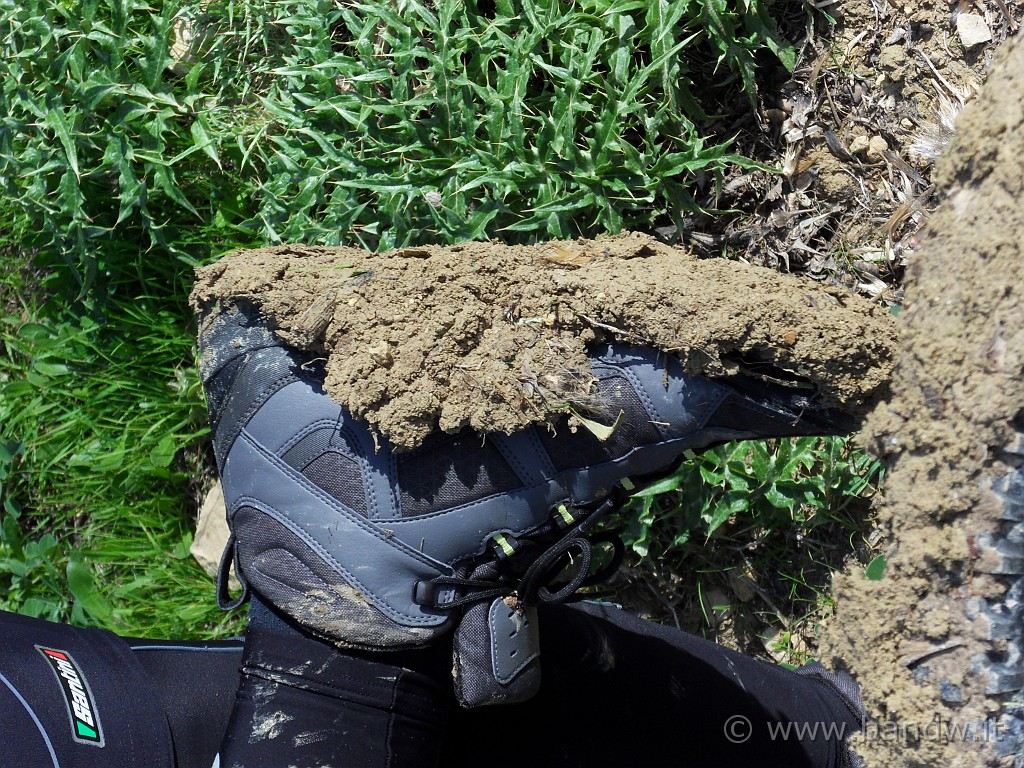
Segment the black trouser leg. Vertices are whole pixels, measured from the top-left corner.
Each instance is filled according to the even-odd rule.
[[[128,646],[147,674],[156,691],[170,727],[175,754],[176,768],[209,768],[222,740],[234,702],[240,678],[239,669],[243,645],[241,641],[210,642],[188,641],[160,641],[127,639]]]
[[[781,667],[759,661],[700,638],[642,620],[616,607],[590,604],[541,608],[542,690],[535,699],[517,706],[457,712],[449,728],[442,765],[477,766],[481,755],[486,754],[488,768],[532,766],[610,766],[707,767],[736,766],[825,768],[840,765],[841,735],[850,736],[861,727],[856,714],[822,684]]]
[[[446,677],[451,658],[438,647],[399,653],[363,653],[342,651],[325,642],[307,636],[254,599],[242,662],[242,679],[220,754],[221,765],[233,768],[318,768],[325,766],[352,768],[428,768],[436,765],[451,698],[451,686]]]
[[[5,716],[3,763],[22,767],[75,765],[79,768],[210,768],[222,736],[221,766],[322,766],[416,768],[428,766],[589,766],[802,766],[832,768],[839,765],[840,733],[850,735],[859,724],[843,702],[821,683],[695,637],[638,619],[621,610],[591,604],[543,608],[540,619],[544,679],[540,695],[525,704],[467,711],[458,708],[451,693],[449,649],[442,643],[422,651],[383,654],[347,652],[308,637],[257,603],[244,652],[238,643],[184,643],[126,640],[104,631],[80,629],[0,612],[0,709]],[[101,742],[75,737],[75,691],[85,691]],[[69,664],[43,654],[47,649],[65,655]]]

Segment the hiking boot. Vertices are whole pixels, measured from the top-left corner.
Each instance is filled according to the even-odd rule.
[[[683,453],[738,439],[846,432],[851,425],[812,403],[806,392],[746,379],[721,382],[685,375],[677,360],[653,349],[614,344],[603,347],[591,358],[598,399],[605,404],[612,433],[604,440],[566,421],[530,427],[514,434],[433,433],[417,450],[398,452],[324,393],[319,366],[281,344],[251,309],[233,309],[208,320],[201,331],[202,375],[208,398],[216,458],[223,482],[231,538],[223,559],[219,597],[225,606],[241,602],[250,588],[310,631],[345,648],[392,649],[425,645],[450,630],[460,617],[475,617],[458,632],[456,646],[489,648],[490,658],[465,659],[468,681],[476,664],[497,681],[517,679],[534,659],[537,625],[529,606],[571,599],[578,588],[597,580],[589,571],[592,547],[585,535],[600,517],[616,509],[640,486],[675,466]],[[244,589],[241,599],[230,601],[223,578],[232,561]],[[491,690],[465,696],[468,702],[503,700]],[[560,572],[570,558],[576,567],[568,577]]]

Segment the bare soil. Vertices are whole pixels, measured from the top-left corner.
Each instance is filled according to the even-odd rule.
[[[860,415],[882,395],[891,365],[895,323],[888,311],[841,288],[822,286],[768,269],[716,260],[700,260],[641,234],[629,233],[596,241],[553,242],[530,247],[473,242],[451,247],[426,247],[374,254],[350,248],[283,247],[236,252],[199,272],[192,298],[201,312],[240,300],[253,302],[286,343],[326,357],[326,390],[398,447],[413,448],[434,429],[512,432],[570,409],[604,416],[592,401],[587,346],[607,341],[650,345],[679,356],[689,371],[724,377],[740,371],[814,385],[823,405]]]
[[[1024,46],[1015,41],[1007,44],[1002,60],[976,102],[964,110],[957,123],[957,137],[937,173],[936,184],[943,192],[943,204],[930,220],[908,277],[907,298],[891,401],[878,407],[867,421],[863,442],[890,462],[880,522],[888,529],[887,572],[878,582],[854,573],[835,579],[836,612],[823,649],[834,664],[847,666],[863,685],[870,713],[879,720],[904,724],[942,722],[982,724],[1003,702],[984,693],[983,678],[972,672],[972,664],[994,649],[965,618],[968,599],[1002,594],[1008,584],[990,575],[974,544],[980,535],[996,530],[996,508],[981,481],[1006,473],[1002,448],[1010,442],[1024,403],[1024,196]],[[928,738],[870,740],[862,746],[871,766],[970,766],[1000,763],[991,756],[988,743]]]

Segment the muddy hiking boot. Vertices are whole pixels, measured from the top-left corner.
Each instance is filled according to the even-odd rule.
[[[683,454],[730,440],[844,432],[852,426],[838,414],[821,409],[807,397],[808,391],[739,378],[724,383],[685,375],[675,359],[648,348],[606,344],[591,358],[602,422],[610,434],[599,436],[565,420],[512,434],[434,433],[416,450],[398,452],[324,393],[318,364],[283,346],[249,309],[226,311],[206,322],[201,332],[202,375],[208,398],[216,457],[223,482],[231,538],[222,560],[219,598],[225,607],[243,602],[250,589],[313,633],[345,648],[394,649],[425,645],[454,629],[456,692],[464,706],[528,699],[539,683],[537,620],[533,605],[571,600],[579,588],[599,582],[618,566],[623,544],[604,534],[588,535],[596,522],[621,507],[631,493],[674,468]],[[242,596],[232,601],[226,590],[226,571],[232,563],[243,586]],[[596,546],[605,551],[605,568],[592,568]]]

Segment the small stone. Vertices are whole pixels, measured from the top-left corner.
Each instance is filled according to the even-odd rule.
[[[381,340],[369,346],[367,351],[373,361],[378,365],[384,367],[389,366],[393,361],[393,359],[388,341]]]
[[[179,17],[174,23],[171,30],[170,48],[168,52],[170,62],[167,68],[177,76],[186,76],[196,62],[195,48],[196,44],[196,29],[193,21]]]
[[[855,136],[850,143],[850,151],[854,154],[866,153],[869,147],[870,142],[868,136]]]
[[[868,146],[866,150],[866,155],[869,160],[877,161],[882,159],[882,153],[889,149],[887,142],[880,136],[874,136],[869,139]]]
[[[770,626],[765,626],[758,634],[760,640],[765,651],[774,659],[778,662],[784,661],[786,657],[785,649],[788,639],[786,633],[783,629]]]
[[[206,573],[212,577],[217,577],[221,556],[227,544],[230,534],[227,522],[225,500],[221,483],[218,479],[207,493],[200,512],[190,552]],[[234,576],[232,567],[229,586],[234,591],[240,590],[240,585]]]
[[[748,602],[755,598],[757,594],[755,589],[753,580],[747,575],[739,573],[734,570],[729,570],[728,575],[729,586],[740,602]]]
[[[914,124],[911,120],[907,118],[903,118],[900,122],[901,127],[907,130],[911,130],[914,128]]]
[[[965,48],[969,48],[992,40],[991,32],[984,18],[978,14],[958,14],[956,20],[956,29]]]
[[[864,154],[869,161],[878,161],[882,159],[882,152],[888,150],[888,145],[884,138],[877,136],[857,136],[852,139],[850,146],[850,151],[854,154]]]

